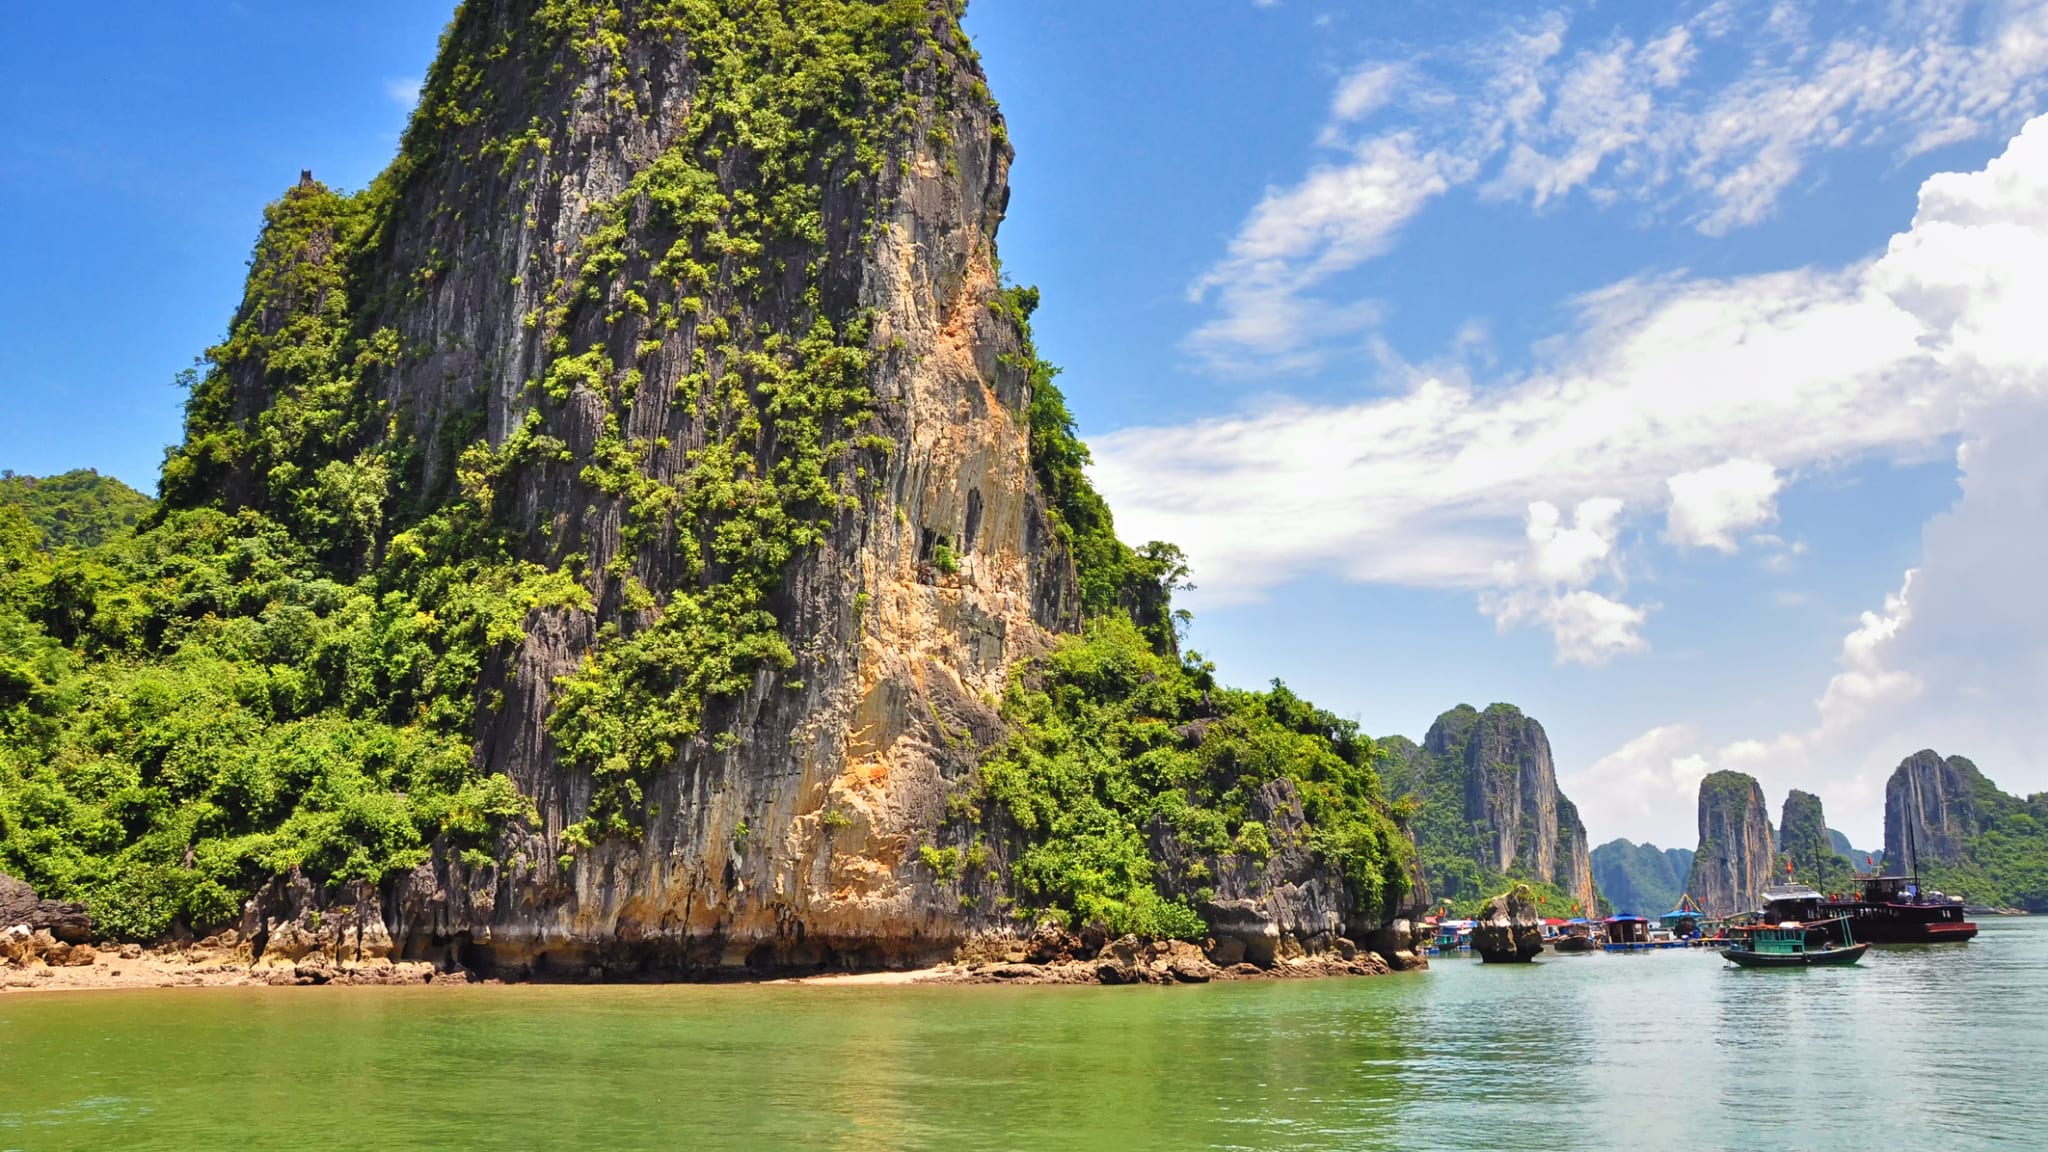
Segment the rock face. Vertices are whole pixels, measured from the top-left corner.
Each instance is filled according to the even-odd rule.
[[[1492,899],[1473,929],[1472,947],[1486,963],[1526,963],[1535,959],[1544,950],[1541,929],[1542,916],[1527,888],[1518,886],[1510,892]]]
[[[1755,909],[1762,889],[1776,880],[1776,846],[1762,790],[1753,777],[1725,770],[1708,775],[1700,786],[1698,817],[1700,840],[1686,888],[1709,916],[1724,917]]]
[[[1356,952],[1355,940],[1397,967],[1413,966],[1411,928],[1405,919],[1378,914],[1354,907],[1342,876],[1315,854],[1299,790],[1291,780],[1271,781],[1249,798],[1249,817],[1267,828],[1273,848],[1263,860],[1242,854],[1190,853],[1165,817],[1156,817],[1148,829],[1152,853],[1162,873],[1173,876],[1205,875],[1202,889],[1167,887],[1167,896],[1186,898],[1210,926],[1219,965],[1248,963],[1264,968],[1283,961]],[[1189,861],[1199,861],[1201,868],[1188,869]]]
[[[995,706],[1014,667],[1081,623],[1081,579],[1033,463],[1028,305],[1003,290],[996,250],[1013,151],[951,1],[789,7],[466,0],[452,23],[399,160],[362,207],[305,178],[273,212],[234,337],[261,353],[338,312],[371,338],[350,403],[362,430],[318,469],[251,465],[261,416],[281,401],[276,356],[217,357],[227,384],[188,405],[188,442],[165,466],[166,503],[279,511],[278,475],[353,491],[402,466],[390,510],[363,501],[313,519],[338,566],[397,547],[378,517],[465,501],[519,544],[521,561],[574,585],[527,611],[518,641],[488,659],[477,684],[476,764],[507,777],[536,808],[487,851],[445,851],[376,890],[339,892],[283,877],[251,902],[240,931],[255,949],[434,960],[529,975],[904,965],[942,959],[972,935],[1008,926],[1005,843],[964,883],[919,862],[1004,727]],[[1218,877],[1213,901],[1252,949],[1306,946],[1377,926],[1347,924],[1328,872],[1305,866]],[[673,707],[661,697],[690,670],[726,667],[724,680]],[[565,684],[595,695],[573,740],[563,735]],[[815,56],[851,53],[807,84],[777,85]],[[1555,857],[1556,805],[1522,851]],[[735,128],[757,98],[787,105]],[[1271,796],[1267,806],[1299,815],[1299,798]]]
[[[1396,739],[1384,742],[1396,761],[1388,775],[1389,791],[1415,795],[1424,806],[1417,832],[1429,886],[1436,895],[1462,899],[1484,894],[1466,890],[1475,880],[1442,865],[1446,850],[1469,859],[1483,877],[1516,876],[1556,885],[1583,908],[1592,909],[1596,900],[1588,838],[1575,806],[1559,792],[1550,746],[1541,724],[1511,705],[1495,704],[1484,712],[1463,705],[1440,716],[1420,746]]]
[[[1980,808],[1985,792],[1997,791],[1970,760],[1959,757],[1943,758],[1932,750],[1924,750],[1904,760],[1889,779],[1886,791],[1885,858],[1889,870],[1917,873],[1924,864],[1952,864],[1962,860],[1973,838],[1983,829]]]
[[[66,944],[82,945],[93,939],[92,922],[85,905],[40,899],[32,887],[15,878],[0,872],[0,928],[26,927],[31,933],[42,932]]]
[[[1837,852],[1827,825],[1822,802],[1818,796],[1794,789],[1789,794],[1782,810],[1778,839],[1781,856],[1791,864],[1797,879],[1822,891],[1844,891],[1852,877],[1845,858]]]
[[[500,843],[489,862],[441,855],[398,884],[347,903],[375,911],[402,952],[448,949],[508,970],[646,963],[685,968],[907,962],[942,956],[996,910],[993,898],[973,912],[914,861],[1000,722],[993,708],[1013,665],[1079,623],[1077,580],[1034,475],[1026,416],[1031,394],[1020,321],[1004,304],[995,250],[1012,152],[951,4],[933,0],[921,21],[884,37],[896,105],[819,107],[818,151],[787,184],[802,231],[763,256],[722,228],[689,248],[692,213],[733,213],[772,191],[752,154],[689,138],[698,101],[715,97],[731,28],[696,28],[657,4],[543,5],[537,0],[471,0],[458,10],[389,187],[381,237],[350,264],[355,293],[402,352],[365,380],[371,412],[410,448],[414,499],[429,501],[465,482],[451,446],[477,431],[499,452],[547,447],[499,475],[489,499],[540,566],[583,571],[588,603],[534,608],[511,658],[484,671],[477,757],[536,803],[539,824]],[[662,508],[693,499],[706,458],[732,459],[735,506],[755,477],[784,477],[793,436],[838,434],[851,420],[821,537],[795,555],[766,602],[791,653],[785,669],[768,660],[742,693],[709,699],[700,731],[630,789],[620,817],[633,831],[572,852],[564,836],[603,801],[591,767],[571,765],[551,724],[562,679],[582,672],[608,635],[630,634],[686,607],[726,561],[694,559]],[[826,325],[849,350],[803,353],[842,359],[871,395],[868,414],[825,411],[780,424],[772,407],[727,425],[730,381],[772,372]],[[307,178],[278,211],[302,243],[260,246],[253,277],[335,258],[336,235],[312,224],[332,195]],[[263,504],[260,475],[208,475],[197,447],[166,471],[167,494],[203,479],[231,503]],[[234,373],[231,411],[257,413],[271,400],[263,363]],[[649,171],[679,161],[697,183],[648,184]],[[743,28],[733,53],[772,51]],[[237,327],[280,323],[252,309]],[[450,99],[474,114],[438,115]],[[856,168],[858,147],[882,150]]]

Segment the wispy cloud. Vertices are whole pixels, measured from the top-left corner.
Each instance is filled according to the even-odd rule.
[[[385,95],[395,104],[408,111],[414,109],[418,104],[423,83],[417,78],[395,78],[386,81],[384,85]]]
[[[1477,386],[1462,370],[1409,368],[1400,394],[1342,405],[1276,402],[1256,411],[1173,427],[1127,429],[1096,440],[1096,478],[1133,534],[1176,540],[1190,551],[1210,602],[1250,598],[1313,571],[1362,582],[1472,589],[1502,625],[1543,624],[1555,635],[1562,660],[1589,662],[1640,649],[1646,608],[1627,599],[1626,539],[1633,518],[1661,517],[1665,534],[1683,546],[1730,550],[1773,521],[1785,475],[1874,452],[1913,451],[1987,431],[1991,412],[2048,402],[2048,348],[2038,336],[2048,297],[2048,118],[2039,119],[1987,171],[1930,178],[1915,221],[1878,258],[1839,269],[1800,269],[1730,280],[1627,280],[1579,301],[1578,331],[1529,376]]]
[[[1402,227],[1450,189],[1473,184],[1486,197],[1543,207],[1575,194],[1603,204],[1629,201],[1714,236],[1767,220],[1818,154],[1854,147],[1886,149],[1904,158],[1962,139],[2010,129],[2048,104],[2048,3],[1837,4],[1808,0],[1722,0],[1647,36],[1575,36],[1569,10],[1547,12],[1476,42],[1423,51],[1398,61],[1369,61],[1339,82],[1318,143],[1331,153],[1297,184],[1268,190],[1220,262],[1193,288],[1195,299],[1214,301],[1215,315],[1192,334],[1190,348],[1219,367],[1287,370],[1319,364],[1329,341],[1369,325],[1375,310],[1342,299],[1331,282],[1392,248]]]

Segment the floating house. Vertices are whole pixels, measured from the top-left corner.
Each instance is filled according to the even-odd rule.
[[[1683,895],[1678,907],[1659,916],[1660,925],[1669,930],[1676,939],[1683,941],[1699,940],[1704,936],[1703,926],[1707,919],[1703,911],[1688,893]]]

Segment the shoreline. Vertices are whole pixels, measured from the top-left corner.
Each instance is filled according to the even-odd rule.
[[[1242,963],[1225,968],[1208,963],[1194,947],[1154,944],[1095,959],[1039,963],[1009,961],[944,963],[915,969],[761,974],[708,972],[696,975],[605,980],[502,977],[463,970],[443,971],[429,963],[373,959],[338,964],[317,953],[296,961],[251,962],[245,951],[202,948],[147,950],[131,945],[93,955],[89,963],[0,965],[0,999],[16,995],[169,990],[190,988],[427,987],[517,986],[616,987],[735,985],[832,988],[1017,986],[1046,987],[1174,986],[1212,983],[1369,977],[1428,968],[1426,959],[1395,967],[1375,955],[1282,958],[1265,967]]]

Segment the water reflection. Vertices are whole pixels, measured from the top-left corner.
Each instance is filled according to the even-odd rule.
[[[1999,922],[1965,949],[1876,950],[1856,969],[1783,973],[1735,971],[1709,953],[1568,957],[1507,969],[1448,959],[1427,975],[1364,981],[1219,986],[1203,989],[572,988],[221,991],[0,999],[0,1148],[158,1147],[1063,1149],[1074,1147],[1266,1149],[2029,1146],[2048,1119],[2037,1085],[2048,1076],[2048,924]]]

